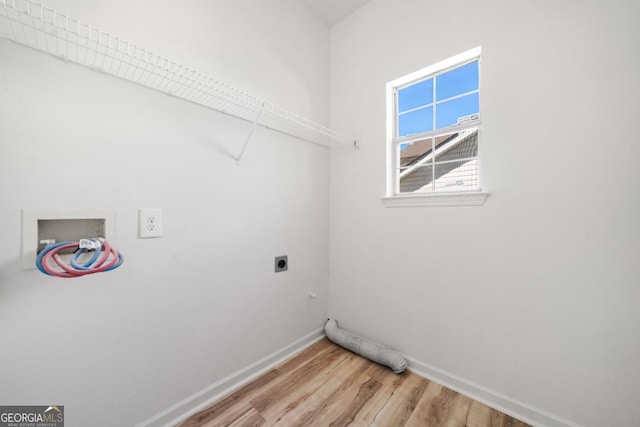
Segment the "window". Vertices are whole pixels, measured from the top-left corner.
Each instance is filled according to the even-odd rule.
[[[427,199],[437,196],[440,201],[445,200],[447,195],[468,195],[473,192],[480,195],[483,203],[487,193],[480,193],[479,168],[479,136],[481,120],[480,109],[480,47],[391,82],[387,85],[388,97],[388,168],[387,201],[411,196],[414,205],[417,196]],[[447,204],[482,204],[478,203],[460,203],[461,198],[453,196],[456,201]]]

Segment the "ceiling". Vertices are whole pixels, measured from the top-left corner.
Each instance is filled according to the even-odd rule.
[[[299,0],[304,4],[325,22],[330,27],[341,21],[357,9],[365,4],[370,0]]]

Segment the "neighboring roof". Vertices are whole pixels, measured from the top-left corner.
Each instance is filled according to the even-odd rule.
[[[461,131],[457,133],[436,137],[435,144],[436,167],[434,172],[431,165],[433,156],[431,144],[431,138],[415,142],[401,151],[400,160],[401,170],[399,174],[400,182],[400,191],[404,193],[408,192],[431,191],[434,176],[436,188],[445,188],[455,190],[477,187],[477,128]]]
[[[416,141],[400,152],[400,166],[403,167],[409,166],[430,154],[432,149],[431,144],[432,137],[421,141]],[[459,134],[450,134],[436,137],[435,142],[436,150],[444,143],[450,141],[455,138]]]

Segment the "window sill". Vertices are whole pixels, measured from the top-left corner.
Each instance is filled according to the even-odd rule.
[[[490,193],[486,192],[468,192],[466,193],[444,193],[424,195],[398,196],[383,197],[381,200],[386,207],[425,207],[448,206],[482,206]]]

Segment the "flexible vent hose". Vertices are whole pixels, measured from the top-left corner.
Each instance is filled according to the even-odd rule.
[[[403,372],[407,367],[406,359],[398,352],[387,347],[339,328],[336,319],[328,319],[325,325],[325,332],[327,337],[333,342],[349,350],[373,361],[391,368],[394,373],[399,374]]]
[[[36,266],[42,273],[53,276],[68,278],[77,277],[90,274],[113,270],[121,265],[124,261],[122,254],[110,246],[106,240],[101,238],[93,238],[91,239],[82,239],[77,242],[65,242],[50,244],[45,247],[38,255],[36,259]],[[66,263],[59,254],[63,250],[75,249],[69,263]],[[81,262],[79,259],[82,255],[91,251],[94,251],[91,257]]]

